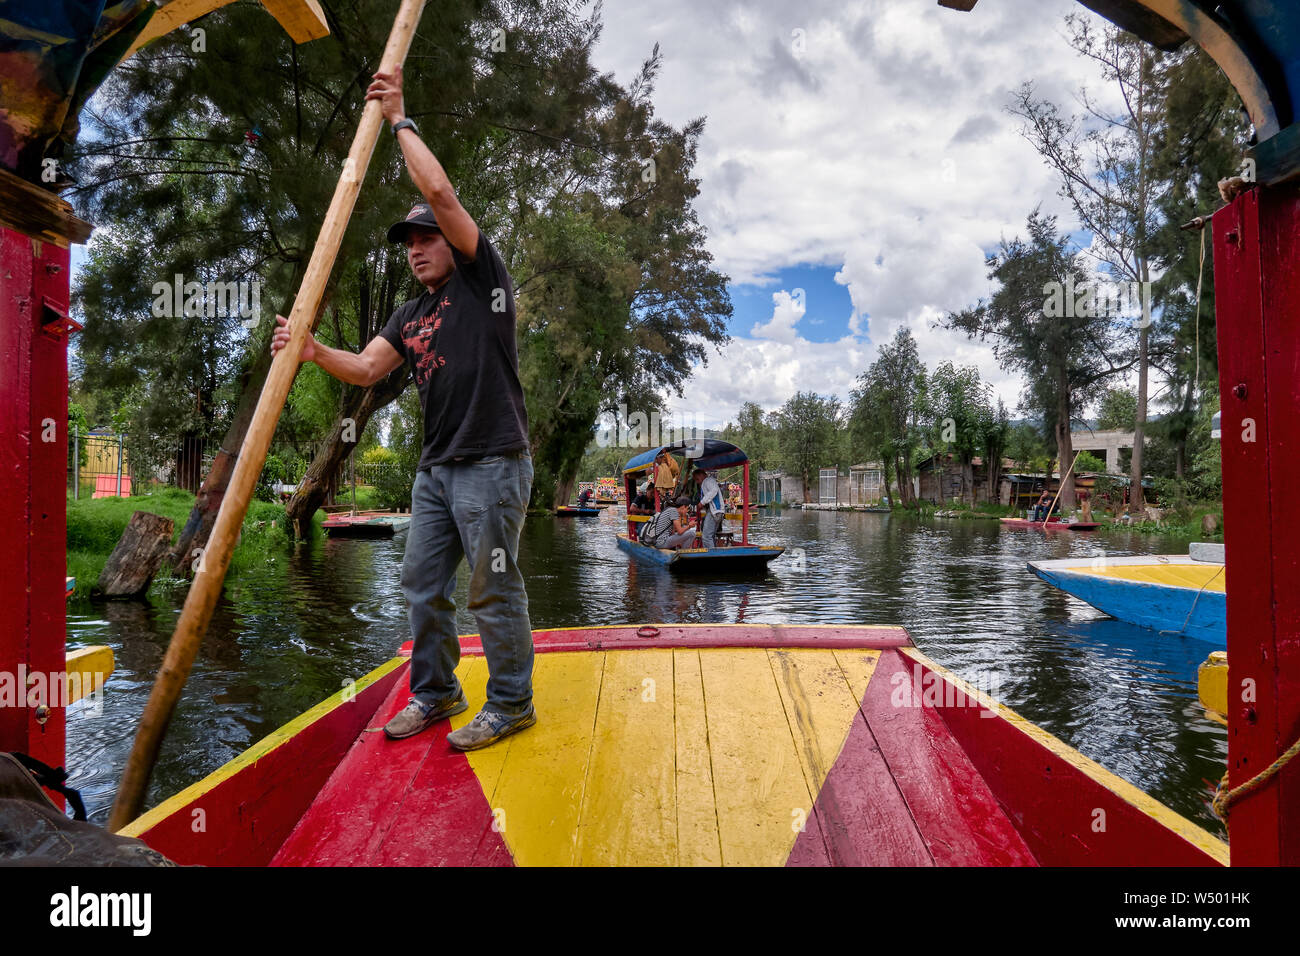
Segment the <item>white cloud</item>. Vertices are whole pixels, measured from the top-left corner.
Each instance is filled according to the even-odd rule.
[[[736,338],[687,388],[688,406],[716,408],[723,422],[747,399],[774,408],[799,389],[847,396],[854,380],[898,327],[911,328],[929,368],[944,360],[975,365],[1013,408],[1021,385],[999,370],[987,346],[930,326],[947,311],[965,308],[990,291],[983,255],[1002,239],[1023,232],[1026,216],[1037,204],[1072,225],[1051,174],[1017,131],[1019,121],[1004,111],[1014,89],[1027,80],[1069,112],[1080,84],[1104,97],[1104,83],[1062,37],[1065,13],[1087,13],[1071,0],[1000,0],[966,14],[913,0],[809,0],[797,6],[766,0],[723,7],[686,0],[640,4],[619,0],[605,6],[606,27],[596,57],[598,66],[626,81],[658,41],[665,60],[653,97],[659,114],[677,126],[701,114],[708,118],[695,171],[702,181],[697,207],[716,265],[735,282],[766,283],[781,269],[803,264],[833,267],[852,300],[851,336],[837,343],[812,343],[798,336],[799,312],[785,289],[775,294],[772,318]],[[827,319],[809,302],[808,322]]]
[[[799,338],[794,327],[804,316],[807,309],[801,289],[794,293],[784,290],[773,294],[774,311],[770,321],[752,327],[750,337],[789,344],[795,343]]]

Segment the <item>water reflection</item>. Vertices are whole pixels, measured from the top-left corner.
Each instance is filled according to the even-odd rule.
[[[1185,545],[1138,534],[1119,539],[1003,530],[991,522],[901,519],[890,515],[834,512],[763,513],[751,522],[752,537],[788,548],[765,575],[686,577],[631,558],[615,546],[614,535],[625,526],[612,507],[594,519],[535,517],[526,521],[520,564],[526,579],[534,628],[635,623],[888,623],[904,625],[925,654],[978,685],[995,687],[1000,701],[1209,830],[1223,832],[1207,805],[1206,781],[1219,779],[1226,755],[1226,732],[1204,716],[1196,700],[1196,667],[1213,648],[1194,639],[1165,637],[1115,621],[1046,585],[1025,569],[1025,561],[1081,555],[1185,552]],[[389,658],[408,633],[399,579],[405,536],[388,541],[318,539],[306,542],[228,590],[214,618],[167,739],[149,799],[154,803],[213,770],[263,736]],[[184,596],[178,592],[148,604],[104,604],[70,614],[69,633],[74,644],[110,643],[119,659],[99,716],[77,713],[69,721],[69,766],[97,819],[104,820],[131,738]],[[464,634],[478,630],[466,607],[464,568],[457,587],[458,625]]]

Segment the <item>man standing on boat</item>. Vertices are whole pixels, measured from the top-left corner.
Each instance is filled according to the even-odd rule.
[[[716,546],[716,536],[725,515],[725,503],[721,489],[717,479],[702,468],[695,468],[694,477],[700,488],[699,506],[697,510],[697,519],[701,529],[702,546],[708,550]]]
[[[457,569],[463,556],[470,568],[469,607],[476,618],[489,671],[485,706],[472,722],[448,735],[448,742],[463,751],[481,748],[537,722],[532,702],[533,644],[523,577],[517,565],[518,545],[533,477],[525,404],[518,372],[513,285],[500,256],[460,203],[444,170],[404,112],[401,67],[392,74],[378,73],[365,98],[378,100],[403,152],[408,174],[426,201],[413,205],[404,220],[389,228],[388,241],[405,243],[410,268],[427,291],[396,310],[386,326],[359,354],[327,347],[309,337],[301,356],[348,384],[369,386],[409,361],[425,415],[423,448],[412,493],[412,508],[401,581],[413,636],[409,705],[386,725],[385,734],[394,739],[412,736],[469,707],[455,672],[460,656],[454,601]],[[278,315],[273,352],[288,342],[287,322]]]

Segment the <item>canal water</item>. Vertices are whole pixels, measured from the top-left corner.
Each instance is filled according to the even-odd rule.
[[[1226,760],[1226,730],[1206,718],[1197,701],[1196,670],[1213,647],[1191,638],[1166,637],[1110,619],[1045,584],[1024,568],[1026,561],[1084,555],[1186,552],[1186,542],[1141,534],[1097,536],[1002,530],[995,521],[903,518],[889,514],[818,511],[763,512],[751,525],[752,538],[788,547],[765,576],[687,578],[631,559],[614,544],[621,509],[609,508],[596,519],[528,517],[520,547],[534,628],[653,623],[872,623],[904,625],[922,652],[1212,833],[1225,834],[1207,802]],[[277,556],[265,569],[227,586],[169,730],[149,796],[150,806],[208,774],[278,727],[391,657],[408,635],[399,577],[405,534],[388,541],[316,539]],[[109,644],[118,665],[99,701],[74,704],[68,720],[68,768],[94,820],[104,823],[141,713],[184,599],[182,589],[146,604],[113,602],[69,607],[69,645]],[[478,631],[466,605],[464,568],[457,595],[461,633]]]

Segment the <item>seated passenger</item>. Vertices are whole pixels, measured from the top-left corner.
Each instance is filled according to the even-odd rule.
[[[692,547],[695,539],[695,531],[691,520],[688,516],[689,500],[682,496],[673,501],[671,507],[665,507],[650,524],[644,543],[659,548],[673,548]]]
[[[635,515],[650,515],[654,514],[655,483],[651,480],[634,498],[627,510],[628,514]]]

